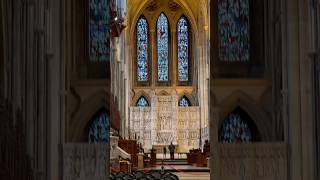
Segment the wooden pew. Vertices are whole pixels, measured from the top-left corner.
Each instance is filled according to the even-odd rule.
[[[133,166],[133,167],[137,167],[138,165],[138,158],[137,154],[139,153],[138,144],[137,146],[137,141],[135,140],[126,140],[122,139],[118,141],[118,146],[125,151],[131,155],[131,162]]]
[[[193,165],[200,167],[206,167],[207,165],[207,158],[209,153],[208,152],[208,151],[205,152],[201,152],[201,149],[192,149],[188,151],[190,152],[188,153],[187,154],[187,160],[188,164]]]

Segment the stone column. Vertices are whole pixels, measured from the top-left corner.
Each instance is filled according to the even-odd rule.
[[[211,180],[218,179],[220,179],[220,168],[221,170],[220,163],[220,155],[219,148],[220,150],[218,138],[219,120],[219,109],[218,109],[214,107],[213,106],[212,100],[211,102],[210,109],[210,120],[209,124],[210,130],[210,173],[211,171],[210,178]],[[214,99],[211,96],[211,100]]]
[[[177,67],[178,69],[177,65],[178,61],[177,56],[177,38],[176,39],[177,33],[175,29],[171,29],[171,53],[172,61],[169,56],[169,70],[172,72],[169,72],[169,76],[171,73],[171,82],[173,87],[175,87],[177,84],[177,78],[178,74]],[[172,66],[170,64],[171,61]],[[171,66],[171,70],[170,68]]]
[[[284,52],[286,53],[284,61],[286,62],[284,66],[285,70],[283,71],[287,72],[287,87],[288,85],[287,94],[288,102],[287,106],[288,110],[288,115],[286,140],[289,144],[289,179],[295,180],[306,179],[312,179],[313,171],[313,162],[314,158],[312,154],[312,143],[313,139],[311,110],[312,108],[311,98],[313,98],[310,92],[310,61],[307,60],[310,49],[309,16],[309,2],[296,0],[287,0],[284,8],[285,16],[285,33],[283,34],[285,38],[284,44],[285,44]]]
[[[150,52],[150,57],[152,57],[148,60],[151,61],[152,73],[150,74],[151,76],[151,87],[154,87],[157,81],[157,53],[156,36],[156,32],[154,28],[151,28],[150,30],[150,34],[149,38],[150,40],[149,42],[151,47],[150,48],[151,54]]]

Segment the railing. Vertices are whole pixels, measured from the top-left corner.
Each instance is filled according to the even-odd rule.
[[[280,180],[287,179],[287,145],[283,143],[255,143],[251,144],[219,144],[220,168],[219,166],[220,172],[219,171],[220,179],[229,180],[238,180],[247,179],[262,180]]]
[[[107,163],[109,159],[108,152],[108,145],[104,144],[75,144],[69,143],[71,144],[64,144],[62,147],[63,176],[63,180],[103,180],[108,179],[107,176],[108,176],[107,169],[109,172],[109,167]]]

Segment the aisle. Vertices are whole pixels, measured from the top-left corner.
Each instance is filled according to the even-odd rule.
[[[186,159],[184,158],[181,158],[173,160],[167,159],[163,160],[161,159],[157,159],[156,164],[156,166],[147,168],[144,168],[144,171],[161,170],[162,168],[162,162],[163,164],[164,171],[175,172],[204,172],[209,173],[210,171],[211,170],[207,167],[199,167],[192,165],[188,164]]]
[[[175,172],[174,174],[178,176],[179,178],[179,180],[210,180],[210,173],[208,172]]]

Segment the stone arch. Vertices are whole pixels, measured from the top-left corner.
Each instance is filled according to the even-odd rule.
[[[132,99],[131,106],[136,106],[136,104],[140,97],[145,97],[148,102],[149,106],[151,106],[151,98],[145,91],[141,90],[142,91],[137,92],[133,98]]]
[[[218,127],[219,129],[222,125],[225,118],[230,113],[235,109],[239,107],[247,113],[251,118],[256,127],[258,132],[260,135],[261,141],[270,141],[274,139],[274,137],[272,129],[272,123],[271,119],[268,118],[268,115],[260,106],[255,100],[240,90],[233,93],[222,101],[222,102],[217,105],[219,109],[219,116]]]
[[[99,116],[100,117],[103,114],[105,113],[106,114],[109,121],[109,126],[110,128],[108,129],[111,129],[110,124],[111,120],[110,113],[108,113],[106,108],[104,107],[101,108],[97,111],[96,111],[87,124],[86,128],[85,129],[85,134],[88,135],[91,127],[92,127],[92,124],[95,123],[95,122]],[[109,131],[110,133],[110,130]]]
[[[242,135],[241,135],[237,138],[240,138],[245,141],[240,141],[243,142],[256,142],[261,141],[261,135],[252,119],[248,113],[239,106],[238,106],[224,118],[223,123],[218,129],[219,143],[222,139],[223,131],[228,131],[226,124],[227,121],[229,125],[231,125],[229,123],[234,122],[229,119],[232,118],[240,123],[240,124],[241,125],[234,128],[239,128],[240,126],[245,129]],[[245,134],[248,135],[247,138],[243,138],[245,137],[241,136]],[[242,123],[246,124],[242,126]],[[228,139],[228,135],[227,137],[223,137]]]
[[[68,140],[72,142],[85,142],[87,137],[86,130],[87,127],[92,118],[100,109],[104,108],[110,117],[110,109],[111,111],[110,106],[106,105],[111,103],[110,99],[110,95],[104,91],[100,91],[89,97],[84,101],[83,101],[74,115],[71,121],[69,121],[70,123],[69,127],[70,133],[69,132],[70,137],[68,137]],[[115,122],[110,118],[110,122],[110,126],[117,127],[116,122]]]
[[[148,99],[144,96],[140,96],[136,102],[135,101],[135,106],[141,106],[139,105],[138,104],[141,99],[144,99],[145,100],[147,105],[145,106],[150,106],[150,103]],[[144,106],[143,104],[142,106]]]
[[[184,95],[178,99],[178,106],[180,106],[180,102],[184,97],[186,99],[189,105],[187,106],[194,106],[194,105],[189,98],[185,95]]]
[[[130,41],[134,42],[134,36],[136,24],[140,16],[143,15],[143,12],[150,3],[154,1],[155,0],[145,0],[144,2],[140,3],[132,17],[133,17],[129,25],[130,28],[129,31],[130,36],[128,37],[131,37]],[[198,36],[198,30],[195,16],[192,11],[190,7],[185,3],[180,1],[181,0],[177,0],[176,3],[180,5],[184,12],[184,14],[188,19],[190,23],[192,29],[195,34],[195,37],[199,37]],[[170,29],[172,28],[171,25],[173,23],[169,23],[170,25]],[[150,24],[151,26],[151,21]],[[197,39],[199,38],[195,38]]]
[[[193,96],[187,92],[185,92],[181,94],[178,96],[178,102],[185,96],[189,101],[191,104],[191,106],[197,106],[198,105],[197,102]]]
[[[166,95],[166,96],[171,94],[169,92],[165,90],[162,90],[158,92],[155,94],[160,95]]]

